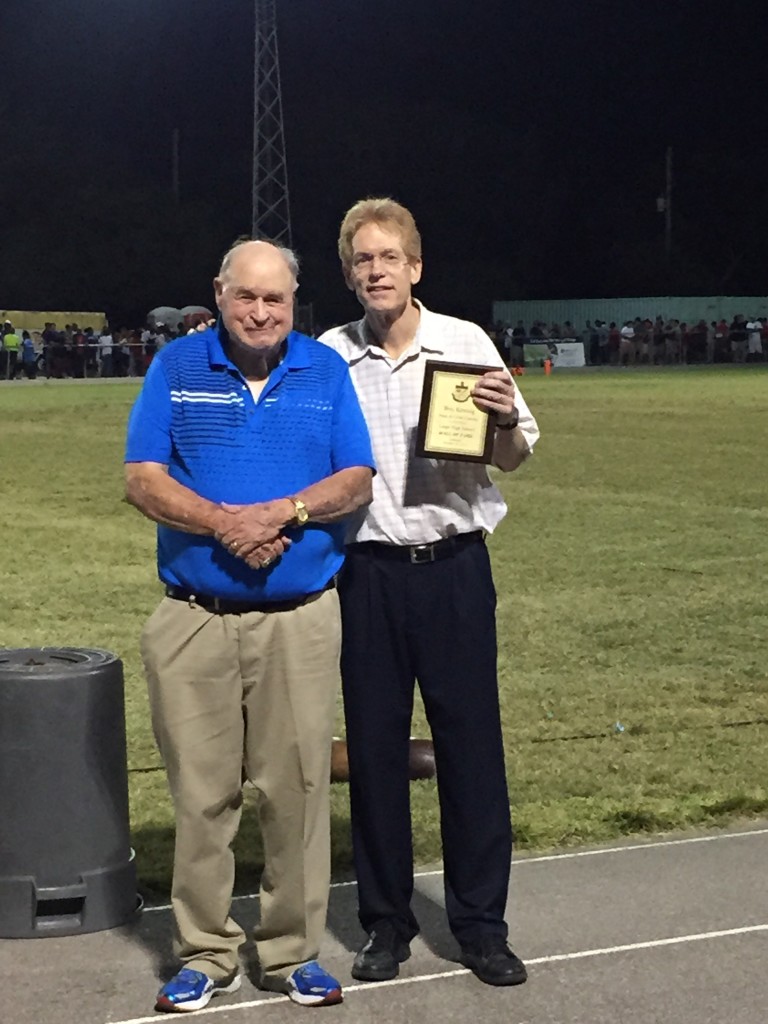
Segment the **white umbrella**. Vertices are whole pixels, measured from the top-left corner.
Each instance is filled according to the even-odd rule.
[[[201,323],[206,323],[215,316],[211,310],[206,307],[199,305],[187,305],[180,310],[181,317],[186,328],[190,329]]]
[[[164,306],[154,308],[147,314],[147,323],[156,328],[161,324],[175,329],[178,324],[183,321],[182,311],[176,307]]]

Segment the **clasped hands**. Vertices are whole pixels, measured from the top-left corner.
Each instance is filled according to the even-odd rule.
[[[241,559],[253,569],[266,568],[282,555],[292,542],[281,532],[294,515],[294,507],[290,499],[280,499],[275,501],[243,505],[221,503],[216,516],[214,536],[230,553]]]

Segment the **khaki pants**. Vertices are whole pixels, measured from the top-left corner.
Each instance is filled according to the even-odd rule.
[[[165,764],[177,822],[172,899],[176,927],[175,950],[185,965],[220,980],[238,965],[238,948],[246,936],[230,914],[235,865],[231,848],[241,816],[243,765],[258,794],[258,808],[266,862],[260,888],[260,925],[254,936],[265,984],[275,988],[297,965],[317,957],[325,926],[330,878],[329,768],[339,674],[340,632],[338,595],[331,589],[291,611],[216,616],[193,604],[165,598],[143,628],[141,650],[148,682],[154,733]]]

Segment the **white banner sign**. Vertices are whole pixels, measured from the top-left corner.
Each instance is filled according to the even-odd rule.
[[[556,351],[552,356],[553,366],[558,368],[567,367],[582,367],[586,365],[585,360],[583,343],[576,341],[559,341],[550,343],[555,347]]]

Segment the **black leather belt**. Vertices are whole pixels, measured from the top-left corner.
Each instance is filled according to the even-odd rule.
[[[165,589],[166,596],[174,600],[184,601],[191,605],[196,605],[213,614],[246,614],[252,612],[268,613],[290,611],[302,606],[320,594],[335,587],[335,578],[331,578],[322,589],[291,600],[268,602],[254,602],[219,598],[209,595],[196,593],[177,586],[167,585]]]
[[[451,557],[459,550],[470,544],[484,542],[485,534],[483,530],[454,535],[432,543],[416,545],[394,545],[372,541],[353,543],[347,546],[353,552],[367,553],[374,557],[405,561],[409,561],[413,564],[425,564]]]

